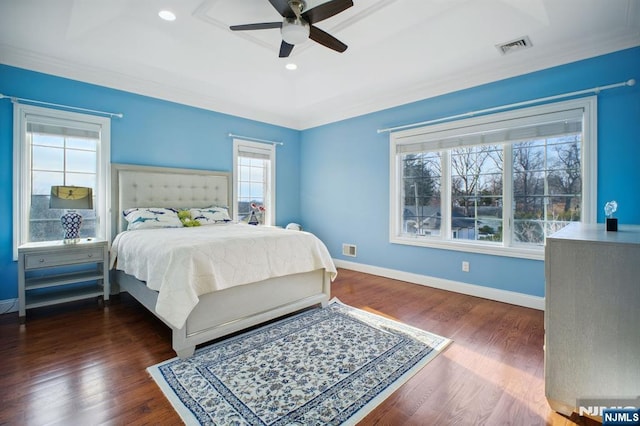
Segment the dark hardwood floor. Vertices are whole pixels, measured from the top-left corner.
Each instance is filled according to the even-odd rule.
[[[568,419],[551,411],[544,397],[543,366],[543,312],[342,269],[332,288],[333,295],[347,304],[374,312],[453,339],[451,345],[363,420],[362,425],[545,425],[595,424],[592,420],[575,417]],[[122,294],[104,309],[98,308],[95,299],[28,311],[26,324],[20,325],[16,313],[0,315],[0,425],[90,425],[101,424],[124,425],[180,425],[180,419],[146,371],[147,367],[175,356],[170,346],[170,330],[128,295]]]

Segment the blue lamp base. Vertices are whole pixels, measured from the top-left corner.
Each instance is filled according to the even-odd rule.
[[[79,241],[79,233],[82,223],[82,216],[74,210],[70,210],[61,217],[61,222],[64,232],[64,243],[75,243]]]

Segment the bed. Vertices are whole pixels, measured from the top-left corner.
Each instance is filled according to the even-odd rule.
[[[149,208],[205,209],[211,206],[231,206],[231,177],[229,173],[210,171],[113,164],[111,171],[112,188],[111,215],[112,245],[111,249],[112,281],[115,291],[126,291],[172,329],[172,347],[181,359],[194,354],[195,346],[314,305],[326,305],[330,296],[330,283],[337,272],[323,244],[315,237],[308,233],[272,227],[225,223],[189,228],[126,230],[129,223],[123,216],[122,211]],[[194,263],[205,265],[204,259],[214,259],[221,243],[217,242],[202,246],[207,233],[224,235],[223,239],[239,242],[241,238],[250,238],[253,246],[260,245],[270,258],[280,253],[300,252],[297,239],[314,239],[316,247],[315,260],[303,261],[292,269],[282,260],[275,266],[271,263],[271,277],[263,278],[265,273],[245,267],[233,273],[221,274],[207,264],[205,272],[189,270],[189,278],[196,276],[195,287],[185,290],[173,288],[167,293],[167,286],[176,285],[180,275],[173,266],[167,269],[171,274],[154,273],[157,265]],[[156,259],[146,268],[137,264],[145,245],[165,254],[169,260]],[[188,305],[187,312],[174,313],[175,306],[184,302]],[[262,259],[260,252],[253,252],[246,250],[248,259]],[[129,249],[131,254],[126,254],[124,241],[139,244]],[[237,248],[224,251],[232,253],[226,261],[238,256]],[[192,253],[193,259],[187,254],[188,246],[200,247]],[[162,244],[154,238],[169,238],[169,242]],[[233,283],[231,277],[241,276],[241,283]],[[150,238],[150,242],[142,243],[143,238]],[[187,243],[192,236],[194,243]],[[278,242],[282,237],[286,243]],[[275,251],[268,247],[278,247]]]

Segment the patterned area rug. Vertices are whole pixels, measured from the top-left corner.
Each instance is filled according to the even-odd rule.
[[[176,358],[147,368],[186,424],[247,425],[268,425],[355,424],[447,346],[451,340],[345,305],[335,299],[325,308],[312,309],[199,349],[192,357],[182,360]]]

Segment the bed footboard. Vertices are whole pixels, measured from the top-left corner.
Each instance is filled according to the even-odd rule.
[[[201,296],[198,304],[191,313],[184,327],[180,329],[172,328],[172,347],[180,358],[190,357],[194,352],[195,346],[300,310],[315,305],[326,305],[330,296],[330,275],[323,270],[316,270],[311,272],[280,277],[235,287]],[[142,282],[120,271],[116,271],[114,278],[122,290],[128,292],[155,315],[155,302],[157,298],[157,292],[151,290]]]

